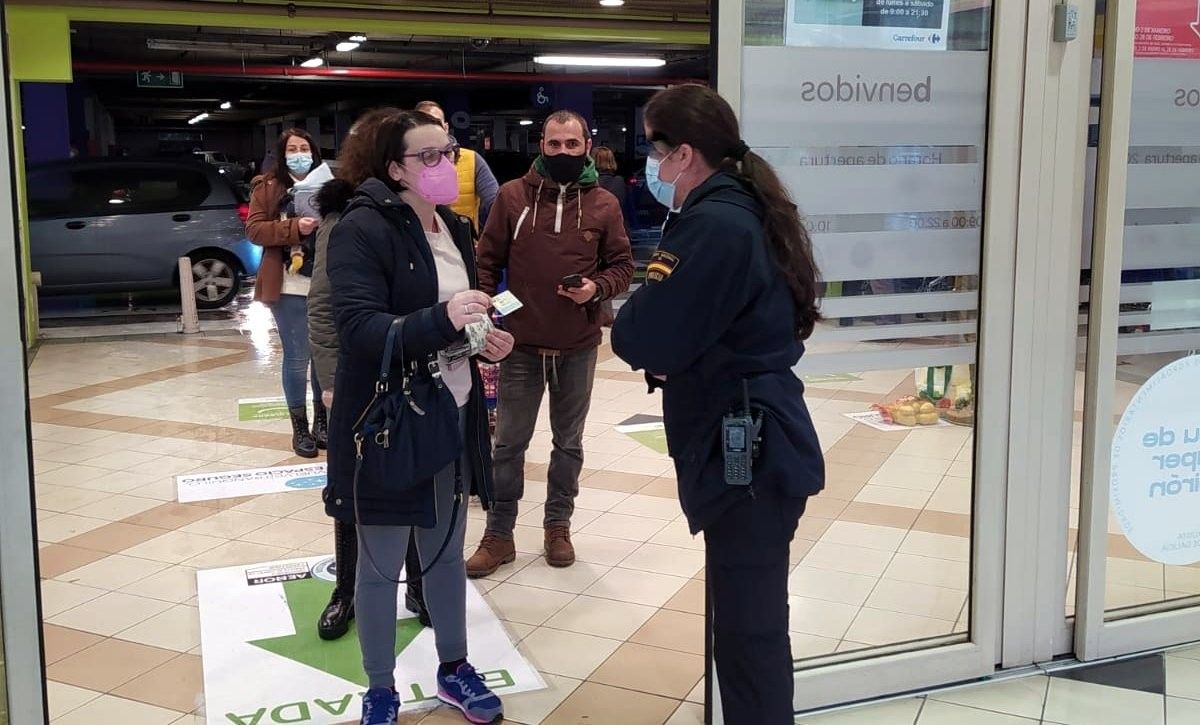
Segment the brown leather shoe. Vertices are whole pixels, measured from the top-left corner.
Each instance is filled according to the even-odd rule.
[[[575,563],[575,552],[570,537],[570,529],[565,526],[557,526],[545,529],[545,544],[546,560],[549,565],[555,567],[569,567]]]
[[[477,550],[466,562],[466,573],[469,578],[479,578],[489,576],[495,572],[501,565],[515,561],[516,556],[514,540],[510,537],[506,538],[496,534],[486,533],[481,541]]]

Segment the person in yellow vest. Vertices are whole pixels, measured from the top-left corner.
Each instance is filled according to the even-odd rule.
[[[482,228],[498,193],[499,185],[492,171],[482,156],[470,149],[462,148],[455,164],[459,182],[459,194],[458,201],[450,206],[453,211],[471,219],[477,236]],[[435,101],[423,101],[416,106],[415,110],[426,113],[441,122],[447,133],[451,133],[444,109]]]

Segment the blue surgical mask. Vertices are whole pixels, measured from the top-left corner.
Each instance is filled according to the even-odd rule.
[[[311,170],[313,163],[313,158],[311,154],[301,153],[291,154],[286,156],[286,163],[289,170],[293,174],[297,176],[304,176]]]
[[[659,175],[662,160],[648,158],[646,165],[646,187],[658,202],[672,211],[678,211],[675,202],[676,191],[675,182],[668,182],[662,179]]]

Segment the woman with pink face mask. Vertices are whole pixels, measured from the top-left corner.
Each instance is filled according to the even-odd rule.
[[[329,434],[329,482],[324,494],[327,513],[339,521],[357,524],[359,547],[354,613],[369,687],[363,698],[362,725],[394,725],[400,703],[395,690],[397,594],[399,580],[419,572],[402,572],[410,535],[414,536],[421,561],[426,603],[433,625],[439,661],[436,674],[438,698],[477,724],[502,720],[502,705],[467,660],[464,546],[466,513],[457,506],[468,493],[477,494],[486,508],[491,500],[491,461],[487,413],[476,358],[447,357],[447,350],[463,344],[465,326],[483,319],[492,301],[477,290],[471,224],[446,207],[457,199],[458,185],[453,159],[458,150],[437,120],[421,112],[398,112],[381,121],[375,133],[372,177],[363,183],[331,234],[326,258],[330,292],[340,342]],[[365,467],[356,474],[355,426],[374,398],[388,332],[396,318],[404,319],[393,359],[393,370],[400,378],[400,357],[416,362],[417,375],[438,375],[451,395],[445,397],[448,416],[458,415],[462,444],[460,458],[427,481],[404,481],[394,474]],[[507,333],[492,329],[478,357],[497,363],[511,352],[514,339]],[[406,673],[425,682],[424,673]]]

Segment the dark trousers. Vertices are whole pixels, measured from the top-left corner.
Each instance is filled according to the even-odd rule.
[[[553,444],[548,471],[544,526],[569,526],[579,488],[579,478],[583,463],[583,434],[592,394],[598,350],[593,349],[547,356],[516,349],[500,366],[494,458],[494,504],[488,516],[487,532],[512,537],[524,489],[525,455],[533,435],[544,392],[548,387]]]
[[[761,486],[755,497],[740,501],[704,530],[707,562],[706,577],[708,583],[713,625],[713,651],[725,725],[791,725],[794,721],[794,674],[789,632],[788,582],[790,545],[806,500],[782,497]]]

